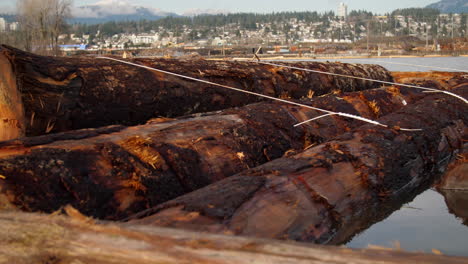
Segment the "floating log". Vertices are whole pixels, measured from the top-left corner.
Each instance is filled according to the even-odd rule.
[[[131,127],[116,126],[55,134],[0,143],[0,174],[4,179],[0,179],[0,196],[23,210],[52,212],[69,203],[87,215],[107,219],[121,219],[242,171],[294,152],[302,151],[305,147],[323,142],[363,124],[359,121],[335,116],[318,120],[300,127],[293,127],[297,123],[324,114],[317,111],[297,106],[273,102],[263,102],[235,109],[172,120],[152,120],[146,125]],[[373,118],[390,113],[424,96],[420,90],[389,88],[320,97],[301,101],[313,106]]]
[[[446,172],[440,181],[436,186],[437,190],[444,196],[446,204],[450,213],[451,213],[462,220],[464,224],[468,226],[468,143],[465,143],[464,148],[457,156],[455,161],[450,164]],[[468,142],[468,130],[465,130],[464,135],[464,142]]]
[[[305,241],[327,244],[341,244],[379,218],[386,207],[401,206],[409,195],[415,195],[432,185],[440,172],[444,170],[458,149],[462,147],[463,132],[468,125],[468,108],[463,101],[439,94],[424,98],[395,113],[380,118],[381,123],[392,124],[394,128],[386,128],[367,125],[296,155],[281,158],[236,175],[138,214],[129,219],[131,223],[199,230],[219,233]],[[468,98],[468,84],[455,90],[463,97]],[[422,128],[422,132],[402,132],[397,127]]]
[[[395,83],[403,83],[407,84],[409,83],[420,86],[425,87],[434,88],[442,90],[455,89],[460,85],[462,85],[468,81],[468,75],[464,72],[447,72],[431,71],[429,72],[392,72],[391,74],[394,79]]]
[[[468,191],[468,143],[465,143],[464,148],[457,156],[456,160],[450,164],[448,169],[442,178],[440,182],[436,184],[437,189],[441,190]],[[464,142],[468,142],[468,129],[464,131]]]
[[[0,49],[0,120],[7,120],[2,123],[1,140],[12,139],[19,135],[33,136],[56,132],[86,128],[92,128],[115,124],[130,125],[141,124],[154,117],[174,117],[193,113],[219,110],[261,101],[259,97],[147,70],[118,62],[88,57],[44,57],[28,53],[3,45]],[[260,65],[249,62],[161,59],[133,59],[134,63],[145,65],[271,96],[298,98],[329,93],[334,90],[353,91],[379,87],[378,83],[337,77],[282,68]],[[390,81],[391,75],[382,66],[333,63],[303,62],[294,65],[311,69]]]
[[[58,263],[65,264],[81,263],[112,264],[186,263],[195,264],[210,263],[223,264],[262,263],[277,264],[300,264],[304,263],[331,264],[354,263],[358,264],[373,263],[397,264],[402,263],[454,263],[467,263],[467,258],[404,252],[400,250],[377,250],[371,249],[353,250],[342,247],[327,247],[308,244],[252,238],[207,234],[172,229],[133,225],[125,228],[116,223],[98,224],[74,211],[72,217],[17,213],[0,213],[0,224],[5,232],[0,232],[0,264]]]

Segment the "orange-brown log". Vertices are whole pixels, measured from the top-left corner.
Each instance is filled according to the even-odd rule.
[[[468,123],[468,107],[463,101],[441,94],[424,98],[395,113],[390,114],[380,119],[382,123],[391,124],[391,129],[367,125],[296,155],[281,158],[236,175],[138,214],[130,218],[132,224],[144,224],[240,235],[297,240],[328,244],[342,243],[388,213],[388,209],[400,206],[413,196],[431,186],[462,146],[463,133]],[[464,98],[468,98],[468,84],[455,90]],[[403,132],[399,127],[424,129],[419,132]]]
[[[0,186],[3,199],[24,210],[51,212],[69,203],[87,215],[108,219],[120,219],[242,171],[281,157],[286,153],[291,154],[313,144],[318,144],[363,124],[359,121],[335,116],[321,119],[300,127],[294,127],[294,124],[324,114],[307,108],[271,102],[264,102],[238,108],[166,121],[154,120],[145,125],[133,127],[109,127],[35,137],[0,143]],[[319,97],[301,102],[330,110],[354,114],[374,119],[398,109],[426,95],[417,90],[390,88]]]
[[[286,242],[254,238],[225,236],[171,229],[135,225],[126,227],[115,223],[97,223],[68,208],[69,217],[19,213],[0,213],[0,225],[3,229],[0,233],[0,264],[56,263],[65,264],[87,263],[100,264],[153,264],[157,263],[178,264],[241,264],[245,263],[270,264],[343,264],[350,263],[363,264],[376,263],[397,264],[401,263],[456,264],[467,263],[467,258],[404,252],[400,250],[380,250],[370,249],[354,250],[342,247],[322,246],[302,243]]]
[[[19,135],[33,136],[56,132],[86,128],[92,128],[115,124],[130,125],[141,124],[154,117],[174,117],[193,113],[212,111],[249,104],[263,100],[259,97],[147,70],[118,62],[88,57],[44,57],[28,53],[3,45],[0,50],[0,118],[2,130],[0,140],[14,139]],[[247,62],[166,59],[134,59],[133,62],[185,75],[271,96],[298,98],[329,93],[334,90],[353,91],[379,87],[378,83],[331,76],[263,65]],[[305,62],[293,64],[297,66],[329,72],[339,73],[388,81],[392,79],[389,73],[382,66],[332,63]]]
[[[394,79],[396,83],[412,84],[424,87],[434,88],[443,90],[452,89],[456,89],[458,85],[464,84],[468,78],[465,72],[447,72],[431,71],[429,72],[392,72],[391,74]]]

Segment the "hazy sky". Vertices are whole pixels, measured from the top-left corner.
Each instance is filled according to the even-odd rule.
[[[225,10],[233,12],[239,11],[246,12],[259,12],[288,11],[295,10],[302,11],[306,10],[315,11],[323,11],[332,10],[336,11],[339,2],[343,2],[347,4],[350,10],[357,9],[365,9],[372,12],[383,13],[391,11],[398,8],[417,7],[423,7],[427,5],[439,1],[437,0],[152,0],[124,0],[136,5],[148,6],[161,9],[165,11],[170,11],[178,13],[182,13],[187,10],[192,9],[214,9]],[[16,0],[0,0],[0,11],[7,11],[11,12],[14,8]],[[98,2],[98,0],[74,0],[75,6],[91,4]]]

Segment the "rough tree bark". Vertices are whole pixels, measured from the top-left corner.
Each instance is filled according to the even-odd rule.
[[[23,139],[0,143],[0,182],[1,195],[6,206],[7,201],[24,210],[51,212],[69,203],[87,215],[108,219],[120,219],[202,187],[221,179],[280,157],[286,153],[290,154],[312,144],[318,144],[361,125],[361,121],[336,117],[325,118],[300,127],[292,127],[297,123],[323,114],[314,110],[279,103],[263,102],[239,108],[167,121],[153,120],[146,125],[134,127],[106,127]],[[320,97],[302,102],[326,109],[354,114],[374,119],[403,107],[405,103],[411,103],[424,96],[419,90],[388,88]]]
[[[445,72],[431,71],[429,72],[392,72],[391,74],[395,82],[400,83],[409,83],[420,86],[425,87],[440,89],[442,90],[455,89],[459,86],[464,84],[468,80],[468,76],[463,72]]]
[[[3,140],[10,139],[23,132],[28,136],[85,128],[92,128],[115,124],[132,125],[144,123],[151,118],[160,116],[171,117],[193,113],[211,111],[244,105],[262,100],[262,98],[179,78],[116,62],[86,57],[75,58],[43,57],[28,53],[3,45],[0,49],[1,84],[0,94],[7,94],[7,99],[0,97],[0,110],[8,112],[0,117],[10,121],[8,128],[9,134],[5,134]],[[200,60],[136,59],[133,62],[272,96],[298,98],[328,93],[334,90],[353,91],[379,87],[378,83],[340,78],[325,75],[259,65],[249,62],[208,61]],[[390,75],[382,66],[308,62],[294,64],[302,67],[383,80],[392,80]],[[18,92],[20,93],[22,104],[18,104]]]
[[[328,244],[338,244],[346,241],[375,220],[381,218],[387,207],[401,206],[408,196],[416,194],[433,184],[439,173],[444,170],[456,151],[462,147],[462,135],[468,124],[468,107],[461,101],[445,95],[434,95],[423,99],[397,112],[381,118],[381,122],[396,125],[394,129],[366,125],[352,132],[344,134],[336,139],[307,150],[300,154],[281,158],[231,177],[131,217],[133,223],[163,226],[260,237],[289,239]],[[423,128],[423,132],[400,132],[397,127]],[[468,84],[455,90],[463,96],[468,98]]]
[[[225,264],[256,263],[300,264],[304,263],[325,264],[339,264],[350,263],[363,264],[386,263],[390,264],[409,263],[467,263],[467,258],[404,252],[395,250],[353,250],[341,247],[327,247],[308,244],[240,237],[196,233],[187,231],[134,225],[123,227],[116,223],[100,224],[69,210],[71,217],[18,213],[0,213],[0,224],[4,232],[0,232],[0,264],[56,263],[67,264],[81,263],[114,264],[186,263],[195,264],[208,263]]]

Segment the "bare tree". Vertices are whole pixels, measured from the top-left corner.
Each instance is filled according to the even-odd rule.
[[[72,0],[18,0],[17,4],[18,12],[22,30],[25,36],[24,43],[24,48],[27,50],[43,54],[50,54],[51,52],[56,55],[59,53],[58,42],[59,37],[66,23],[66,19],[70,17],[71,14],[70,9],[72,4]]]

